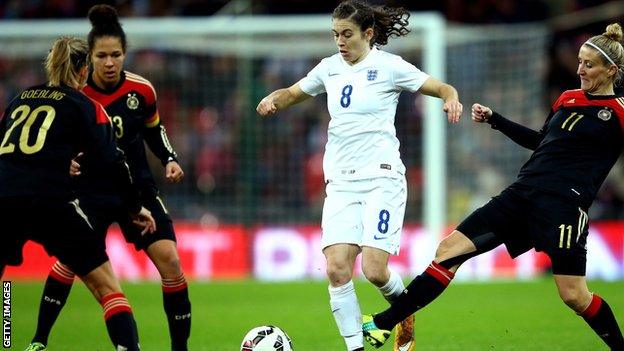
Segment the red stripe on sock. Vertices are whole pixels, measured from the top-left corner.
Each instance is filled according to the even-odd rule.
[[[425,270],[425,274],[426,273],[433,277],[445,286],[449,286],[450,280],[442,274],[431,267],[429,267]]]
[[[162,279],[162,288],[163,292],[168,293],[172,293],[177,292],[183,290],[187,288],[187,283],[185,279],[184,274],[180,274],[180,275],[174,278],[168,279]]]
[[[108,309],[110,310],[105,311],[104,315],[104,319],[107,320],[113,316],[120,313],[132,313],[132,311],[129,305],[121,305],[114,308]]]
[[[187,285],[186,281],[183,282],[177,285],[171,285],[167,286],[163,285],[162,288],[163,292],[166,293],[173,293],[187,289]]]
[[[432,263],[433,267],[443,272],[451,279],[453,279],[455,275],[456,274],[447,269],[434,261],[432,261]]]
[[[115,298],[124,298],[125,300],[125,295],[122,293],[111,293],[104,296],[103,296],[100,302],[100,303],[103,307],[106,303]]]
[[[597,295],[593,293],[592,298],[592,299],[589,305],[580,315],[585,318],[590,319],[594,317],[597,313],[600,308],[602,303],[602,299]]]
[[[53,266],[49,273],[49,276],[54,279],[64,284],[69,285],[73,284],[74,276],[72,272],[68,269],[64,269],[62,265],[57,261]]]
[[[75,274],[72,272],[70,268],[60,262],[60,261],[56,261],[52,268],[52,269],[56,271],[60,274],[64,276],[70,277],[74,277]]]
[[[104,315],[105,321],[116,314],[125,312],[132,313],[131,307],[128,302],[123,293],[112,293],[103,297],[100,303],[104,310]]]
[[[454,276],[454,274],[438,264],[433,261],[427,268],[424,272],[433,277],[445,286],[449,286],[450,282]]]

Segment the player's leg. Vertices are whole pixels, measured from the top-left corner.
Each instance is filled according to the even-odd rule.
[[[532,198],[534,199],[532,228],[531,232],[535,234],[536,248],[546,252],[551,259],[553,276],[560,296],[564,303],[584,319],[602,340],[613,350],[624,350],[624,339],[611,309],[605,300],[589,291],[585,277],[586,272],[587,238],[589,233],[588,226],[588,217],[586,209],[570,199],[543,193],[536,192]]]
[[[161,276],[162,281],[163,301],[164,310],[167,316],[172,346],[172,350],[179,351],[187,351],[187,341],[190,335],[191,319],[191,304],[189,299],[187,282],[186,281],[180,265],[180,261],[175,242],[171,240],[158,240],[147,247],[146,252],[150,259],[155,265]]]
[[[109,261],[106,262],[81,277],[85,284],[103,308],[104,317],[109,336],[111,340],[117,349],[126,350],[139,350],[137,326],[129,303],[122,291],[118,281],[113,272]]]
[[[326,272],[329,282],[330,307],[339,331],[345,342],[348,350],[363,350],[363,336],[361,327],[362,315],[352,279],[355,260],[360,251],[360,244],[362,240],[362,221],[363,209],[361,195],[360,182],[340,181],[329,181],[326,186],[326,192],[327,196],[324,202],[322,217],[322,233],[321,242],[327,265]]]
[[[402,229],[407,198],[407,186],[405,176],[395,178],[383,177],[366,181],[369,185],[369,190],[364,201],[362,252],[362,269],[365,276],[371,283],[377,287],[384,298],[391,304],[406,289],[400,276],[388,267],[389,254],[398,254],[400,246]],[[393,347],[394,351],[410,351],[415,348],[414,333],[414,316],[410,315],[397,325],[395,341]]]
[[[106,325],[110,337],[116,348],[131,351],[139,350],[138,335],[134,318],[129,304],[123,293],[110,265],[101,233],[97,233],[93,228],[87,217],[76,202],[68,203],[50,203],[40,212],[45,212],[47,221],[40,221],[36,240],[44,246],[49,253],[55,256],[81,278],[103,308]],[[50,232],[57,235],[50,236]]]
[[[389,253],[380,249],[367,246],[362,247],[362,271],[367,280],[377,287],[387,301],[392,304],[403,292],[405,289],[404,283],[399,275],[388,267]],[[414,315],[410,314],[397,325],[396,335],[393,350],[398,351],[411,351],[415,348],[414,331]]]
[[[405,290],[388,309],[369,318],[365,316],[369,323],[363,324],[363,329],[371,330],[383,340],[372,340],[367,337],[367,341],[376,345],[380,345],[385,341],[383,332],[378,334],[377,330],[388,331],[405,318],[416,311],[426,306],[440,295],[450,283],[460,265],[471,258],[493,249],[504,243],[513,258],[531,248],[530,241],[526,240],[526,235],[520,235],[527,231],[527,208],[530,204],[525,189],[511,186],[505,190],[482,207],[476,210],[470,215],[448,236],[441,241],[436,251],[435,258],[425,271],[412,280]]]
[[[555,274],[554,278],[561,298],[565,304],[577,313],[612,350],[624,350],[624,339],[613,312],[607,302],[595,293],[591,293],[587,286],[586,280],[584,276],[563,275]]]
[[[348,350],[363,350],[363,337],[361,327],[362,318],[359,304],[352,279],[355,260],[360,251],[359,246],[352,244],[335,244],[324,248],[323,252],[326,258],[327,266],[327,274],[330,284],[328,288],[330,299],[330,304],[331,310],[340,333],[344,339]]]
[[[32,350],[39,350],[34,347],[40,347],[48,344],[48,339],[52,328],[60,313],[63,308],[70,293],[74,280],[74,273],[65,265],[58,260],[52,267],[46,280],[40,301],[36,332],[31,341]]]
[[[366,340],[374,346],[379,347],[385,342],[389,335],[389,331],[393,329],[400,322],[418,310],[424,307],[440,295],[446,288],[453,278],[456,270],[462,262],[456,258],[465,257],[470,253],[476,252],[476,246],[463,234],[456,230],[442,241],[439,246],[434,260],[423,273],[414,278],[401,295],[397,297],[391,306],[383,312],[376,314],[373,318],[365,317],[365,323],[363,327]]]
[[[31,345],[38,344],[47,345],[49,336],[53,326],[63,308],[70,293],[74,280],[75,275],[70,268],[58,261],[52,267],[46,280],[40,303],[36,332],[32,340]],[[77,209],[81,209],[83,214],[88,218],[90,224],[95,228],[98,239],[102,241],[101,245],[103,245],[108,228],[113,222],[113,213],[115,213],[120,205],[116,197],[95,194],[81,196],[79,201],[74,202]]]
[[[438,297],[446,288],[454,277],[455,273],[461,264],[471,258],[493,249],[501,244],[502,240],[495,235],[480,219],[478,214],[473,213],[454,231],[441,241],[436,252],[435,258],[425,271],[412,280],[405,290],[393,303],[389,308],[371,318],[365,316],[369,323],[363,325],[364,333],[367,341],[377,347],[384,343],[389,336],[382,331],[388,331],[408,316],[421,309]],[[459,230],[465,230],[469,237]]]
[[[163,297],[163,307],[167,318],[172,350],[177,351],[187,351],[187,341],[190,335],[191,323],[191,303],[189,297],[187,282],[181,267],[180,260],[176,245],[175,233],[172,221],[163,202],[159,197],[156,189],[148,189],[143,191],[142,198],[143,205],[150,211],[156,222],[156,231],[148,235],[142,235],[132,223],[126,214],[119,214],[118,224],[119,223],[126,241],[134,244],[137,250],[144,250],[159,272],[161,277]]]

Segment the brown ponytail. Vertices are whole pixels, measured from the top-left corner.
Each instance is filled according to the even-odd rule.
[[[410,14],[404,8],[396,8],[384,6],[373,7],[363,2],[356,0],[349,0],[341,3],[334,9],[332,17],[336,19],[348,19],[357,24],[362,32],[369,28],[373,28],[374,34],[370,44],[372,45],[376,44],[380,46],[388,44],[388,38],[392,36],[397,37],[407,35],[410,31],[407,27]]]

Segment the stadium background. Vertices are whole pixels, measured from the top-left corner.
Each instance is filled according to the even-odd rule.
[[[319,247],[319,224],[324,191],[322,160],[328,117],[323,96],[264,120],[255,114],[256,103],[268,92],[294,83],[323,57],[332,54],[329,15],[337,1],[274,0],[270,1],[172,1],[110,1],[126,19],[174,17],[196,21],[200,16],[297,15],[320,14],[327,15],[327,36],[308,38],[291,33],[267,39],[262,54],[244,55],[215,46],[181,50],[158,45],[134,45],[130,34],[126,69],[148,78],[157,89],[160,113],[187,177],[178,185],[165,184],[161,164],[151,158],[152,168],[176,226],[183,266],[199,292],[205,289],[203,281],[224,281],[246,285],[251,280],[307,282],[309,278],[323,285],[324,259]],[[482,102],[533,128],[540,128],[552,101],[564,90],[577,88],[576,59],[578,46],[591,35],[602,32],[607,23],[624,20],[622,2],[538,0],[516,1],[475,0],[458,2],[449,0],[428,4],[405,1],[370,1],[403,6],[414,12],[431,11],[442,13],[446,21],[446,80],[457,88],[466,111],[459,126],[446,126],[446,217],[449,227],[511,182],[529,153],[488,128],[471,124],[468,110],[473,102]],[[402,94],[396,120],[402,155],[408,169],[409,196],[401,255],[390,263],[407,279],[430,262],[438,238],[423,231],[423,119],[423,96]],[[589,278],[616,282],[604,286],[621,287],[624,276],[624,177],[621,165],[616,165],[591,209]],[[33,52],[27,41],[20,45],[4,39],[0,43],[0,109],[21,89],[44,80],[41,61],[46,51]],[[470,282],[517,278],[534,280],[548,271],[548,259],[532,252],[513,262],[499,249],[465,264],[457,278]],[[2,25],[25,19],[65,21],[84,18],[89,6],[102,1],[5,1],[0,2]],[[143,254],[134,252],[114,229],[106,244],[117,274],[141,292],[158,288],[144,288],[142,281],[158,281],[158,274]],[[8,270],[7,279],[17,280],[16,286],[32,287],[35,300],[51,261],[36,244],[28,244],[24,267]],[[422,68],[422,38],[416,30],[405,46],[392,50]],[[325,41],[329,44],[296,52],[283,52],[283,46],[312,42]],[[156,296],[152,313],[158,315],[158,300]],[[228,283],[218,283],[216,289],[227,289]],[[270,290],[281,285],[262,286]]]

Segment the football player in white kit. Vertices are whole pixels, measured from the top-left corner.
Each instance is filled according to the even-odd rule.
[[[359,1],[344,1],[333,12],[332,32],[339,52],[324,59],[301,80],[288,88],[276,90],[260,101],[256,111],[264,117],[321,93],[327,93],[327,106],[331,117],[323,164],[327,195],[324,204],[322,219],[322,238],[323,252],[326,258],[331,310],[349,351],[363,350],[362,316],[352,280],[354,264],[358,254],[362,253],[362,271],[366,278],[377,287],[387,300],[391,301],[404,290],[404,285],[399,275],[388,268],[389,256],[398,254],[407,196],[405,167],[400,157],[394,122],[398,99],[401,91],[417,92],[442,99],[449,123],[458,123],[463,110],[455,88],[431,77],[400,57],[380,50],[375,45],[386,45],[390,36],[404,36],[410,31],[406,28],[410,14],[401,8],[373,7]],[[402,351],[414,350],[413,315],[399,324],[394,349]]]

